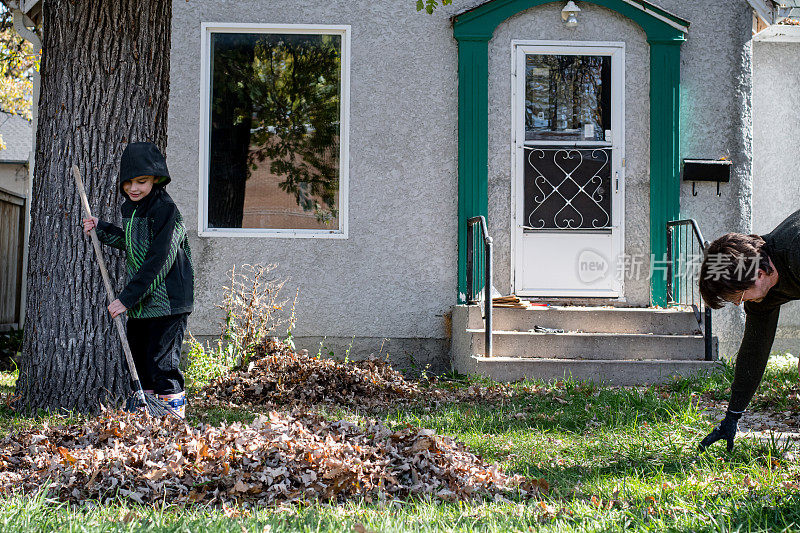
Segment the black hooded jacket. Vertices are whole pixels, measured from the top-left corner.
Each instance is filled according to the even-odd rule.
[[[770,233],[762,236],[765,241],[764,250],[771,260],[778,273],[778,281],[760,301],[748,301],[743,304],[746,316],[745,328],[740,348],[736,358],[734,377],[731,387],[731,397],[728,410],[737,413],[744,411],[750,402],[763,377],[776,332],[781,307],[784,303],[800,299],[800,211],[796,211],[782,222]]]
[[[121,207],[124,230],[105,221],[98,221],[97,234],[101,242],[126,251],[126,268],[129,282],[117,297],[127,309],[129,318],[151,318],[193,311],[194,276],[188,239],[181,214],[164,187],[170,180],[164,157],[153,143],[131,143],[126,148],[121,159],[119,189],[123,195],[122,183],[138,176],[153,175],[156,183],[148,195],[135,203],[126,197]]]

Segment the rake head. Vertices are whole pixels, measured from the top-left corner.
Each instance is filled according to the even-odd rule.
[[[126,402],[126,410],[130,412],[135,412],[145,408],[150,416],[157,417],[172,416],[182,421],[185,421],[176,411],[165,402],[154,395],[150,393],[145,393],[141,388],[133,392]]]

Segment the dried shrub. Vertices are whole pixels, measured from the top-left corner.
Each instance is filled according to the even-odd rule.
[[[280,314],[288,300],[280,301],[280,293],[287,280],[275,277],[276,264],[265,265],[261,264],[245,264],[238,267],[234,267],[228,272],[229,284],[224,287],[223,303],[217,306],[226,313],[222,336],[234,347],[234,351],[237,355],[239,367],[246,367],[249,361],[250,355],[258,344],[262,342],[266,335],[274,332],[285,321]]]
[[[243,264],[228,271],[228,284],[223,287],[222,303],[216,306],[224,312],[220,335],[216,342],[216,346],[202,345],[190,336],[189,366],[187,372],[190,380],[201,385],[225,373],[231,368],[246,368],[253,352],[266,336],[277,331],[278,327],[287,322],[281,313],[289,300],[281,300],[280,293],[287,280],[278,278],[275,274],[277,264]],[[293,303],[289,320],[291,330],[295,316]]]

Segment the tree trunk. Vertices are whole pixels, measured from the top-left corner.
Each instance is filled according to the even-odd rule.
[[[16,405],[21,411],[70,409],[95,413],[101,404],[114,404],[129,391],[129,379],[121,353],[120,343],[107,310],[108,304],[91,243],[79,227],[83,214],[70,169],[75,163],[81,170],[94,215],[119,225],[122,198],[118,191],[119,160],[127,142],[150,141],[166,149],[171,18],[171,0],[113,0],[49,0],[43,3],[43,55],[41,65],[42,81],[32,197],[26,321]],[[123,256],[105,246],[110,273],[119,290],[125,285]]]

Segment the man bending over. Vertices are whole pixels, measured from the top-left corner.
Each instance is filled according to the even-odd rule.
[[[737,306],[743,303],[746,317],[744,334],[735,364],[735,372],[728,409],[724,419],[700,444],[702,450],[719,440],[726,440],[728,452],[732,450],[738,422],[761,382],[775,336],[781,305],[789,301],[800,299],[800,211],[796,211],[765,236],[727,233],[709,245],[701,267],[699,289],[703,299],[711,309],[720,309],[726,301]]]

